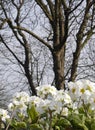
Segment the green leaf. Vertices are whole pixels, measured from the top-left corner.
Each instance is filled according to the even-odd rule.
[[[91,130],[95,130],[95,121],[94,119],[91,123]]]
[[[79,117],[82,122],[82,124],[84,124],[86,119],[86,116],[83,114],[79,114]]]
[[[73,128],[75,129],[84,130],[88,130],[87,126],[85,124],[85,116],[81,114],[73,114],[68,117],[68,118],[71,123]]]
[[[60,127],[59,126],[55,126],[55,130],[60,130]]]
[[[70,116],[69,114],[68,120],[70,121],[73,126],[78,126],[79,122],[81,125],[82,122],[79,116],[80,115],[75,114],[71,114]]]
[[[68,120],[64,118],[60,118],[62,119],[58,120],[56,124],[58,125],[56,126],[61,126],[65,128],[65,127],[70,126],[71,126],[70,120],[69,122]]]
[[[17,122],[17,124],[16,124],[18,128],[26,128],[27,126],[25,122]]]
[[[32,123],[36,123],[38,119],[39,115],[37,111],[36,110],[35,106],[33,104],[30,109],[29,106],[27,110],[28,115],[30,118],[32,122]]]
[[[27,126],[25,122],[19,122],[15,120],[13,120],[11,124],[11,127],[15,128],[15,130],[20,130],[24,128],[27,128]]]
[[[91,119],[87,118],[86,117],[85,123],[88,129],[91,130]]]
[[[42,130],[42,128],[37,124],[33,124],[31,125],[29,130]]]
[[[83,124],[79,124],[78,127],[79,128],[81,128],[81,130],[90,130],[86,127],[87,126]],[[92,129],[91,128],[91,130],[92,130]]]

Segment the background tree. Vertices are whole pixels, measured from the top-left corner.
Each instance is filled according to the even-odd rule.
[[[25,82],[27,78],[29,89],[31,93],[31,90],[33,94],[36,95],[35,84],[39,85],[45,76],[46,72],[48,73],[47,77],[52,77],[50,82],[55,85],[57,89],[64,89],[66,81],[72,81],[76,80],[80,71],[78,64],[81,64],[80,57],[85,46],[93,36],[95,29],[95,0],[66,0],[68,1],[62,0],[37,0],[33,1],[21,0],[0,0],[0,25],[1,31],[0,35],[1,47],[6,47],[9,55],[12,56],[7,56],[7,60],[8,59],[15,64],[13,68],[17,67],[15,70],[24,75],[26,78],[24,78]],[[84,68],[86,69],[87,64]],[[82,73],[80,77],[84,74]],[[52,74],[53,72],[53,76],[51,76]],[[52,70],[49,72],[47,71]]]
[[[7,108],[8,103],[10,99],[10,95],[9,92],[6,87],[8,85],[5,83],[3,83],[3,79],[1,82],[0,80],[0,108]],[[12,92],[12,91],[11,90],[11,92]]]

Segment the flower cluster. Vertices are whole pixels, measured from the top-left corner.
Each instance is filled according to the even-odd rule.
[[[58,114],[62,112],[63,111],[65,112],[63,112],[66,116],[68,113],[67,108],[65,108],[65,106],[68,107],[67,106],[72,104],[71,98],[70,97],[67,93],[62,90],[59,90],[59,91],[53,86],[47,85],[43,85],[45,86],[41,86],[37,87],[37,89],[38,95],[41,100],[40,99],[41,103],[40,101],[41,104],[37,103],[39,104],[38,108],[42,107],[42,108],[44,112],[50,110],[54,112],[53,114]],[[65,111],[66,109],[66,113]]]
[[[78,103],[77,107],[79,107],[81,105],[86,104],[90,104],[90,107],[92,110],[95,109],[95,83],[92,82],[88,80],[79,80],[81,81],[72,82],[68,83],[69,89],[68,93],[70,96],[72,100],[72,101],[76,103],[77,102]]]
[[[19,92],[21,93],[16,93],[14,97],[13,96],[12,104],[11,102],[8,106],[8,110],[11,111],[19,111],[21,114],[26,115],[27,113],[26,114],[27,108],[27,107],[29,100],[29,95],[25,92]]]
[[[23,92],[17,93],[14,97],[12,103],[9,104],[8,109],[11,111],[19,111],[21,115],[27,116],[27,107],[31,108],[32,105],[34,105],[38,113],[40,114],[50,111],[52,111],[54,115],[55,114],[57,113],[58,114],[63,111],[63,112],[66,116],[68,113],[67,108],[64,109],[64,107],[71,104],[72,102],[70,96],[62,90],[58,91],[54,86],[47,85],[41,86],[40,86],[36,88],[38,93],[38,96],[29,96],[27,93]],[[66,113],[65,111],[66,109]]]
[[[83,114],[91,119],[94,113],[93,112],[91,116],[91,111],[95,111],[95,83],[92,82],[88,80],[82,80],[74,82],[69,82],[68,84],[69,90],[67,91],[61,90],[57,90],[54,86],[48,85],[39,86],[36,88],[37,92],[37,96],[28,96],[30,95],[25,92],[22,92],[16,93],[12,100],[12,101],[8,106],[8,111],[3,109],[0,109],[0,119],[4,122],[8,124],[8,128],[10,125],[14,128],[13,130],[18,127],[22,127],[19,129],[27,128],[25,129],[33,128],[41,130],[40,129],[40,128],[44,130],[45,129],[50,129],[50,127],[55,129],[56,125],[61,128],[68,128],[68,126],[73,127],[74,124],[71,124],[72,120],[77,117],[75,116],[73,119],[73,114],[79,114],[80,116],[80,109],[82,108],[81,112],[82,112],[80,117],[78,118],[83,117],[84,124],[85,123],[84,118],[86,121],[86,117],[82,116],[82,114]],[[58,122],[60,119],[62,123],[65,119],[65,126],[64,127],[60,126],[60,122],[59,124]],[[82,127],[83,129],[85,124],[84,125],[83,122],[78,128]],[[52,125],[51,121],[52,123],[55,118],[55,124],[53,123]],[[92,129],[92,126],[90,126],[90,129]],[[36,123],[36,122],[40,124],[39,125],[37,124]],[[80,123],[81,121],[82,119],[80,119]],[[8,113],[9,110],[9,115]],[[90,115],[89,113],[90,111]],[[68,118],[68,122],[67,120]]]
[[[4,120],[4,122],[11,117],[8,115],[8,111],[3,109],[0,109],[0,116],[3,122]]]

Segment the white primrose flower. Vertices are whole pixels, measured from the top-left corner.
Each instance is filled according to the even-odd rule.
[[[19,106],[21,103],[21,102],[14,98],[13,99],[13,104],[15,107],[15,108]]]
[[[36,109],[39,114],[41,114],[45,112],[45,108],[47,108],[45,104],[45,101],[39,97],[35,96],[31,96],[29,102],[29,107],[31,108],[32,105],[35,105]]]
[[[50,108],[51,102],[51,101],[47,99],[45,99],[41,101],[37,106],[37,110],[39,113],[44,112],[42,113],[48,112],[49,108],[52,109]]]
[[[20,102],[28,103],[29,99],[29,97],[28,93],[24,92],[17,92],[15,96],[14,95],[14,100],[17,101],[22,101]]]
[[[42,99],[39,97],[35,96],[31,96],[29,99],[29,103],[30,105],[34,104],[34,105],[38,105],[43,99]],[[31,107],[32,106],[30,106],[30,107]]]
[[[54,99],[50,100],[46,99],[43,101],[45,101],[45,105],[47,108],[47,110],[56,111],[57,109],[57,105],[58,105],[56,101]],[[59,104],[59,106],[60,106],[60,105]]]
[[[15,105],[12,103],[11,102],[8,106],[8,110],[11,111],[13,111],[15,109]]]
[[[18,107],[18,111],[22,114],[26,116],[28,115],[26,113],[27,109],[28,106],[22,102],[20,102],[20,105]]]
[[[64,100],[64,104],[72,104],[72,102],[71,98],[68,93],[64,92],[64,96],[63,94]]]
[[[90,104],[90,108],[93,110],[95,110],[95,93],[91,94],[89,102]]]
[[[27,108],[27,107],[29,100],[29,95],[25,92],[17,92],[13,98],[12,103],[10,103],[8,107],[11,112],[13,110],[16,109],[14,110],[18,109],[22,114],[24,110],[25,111]]]
[[[57,91],[56,95],[54,96],[54,100],[57,102],[59,102],[64,105],[69,104],[73,103],[72,102],[71,98],[67,93],[62,90],[58,90],[60,91]]]
[[[75,82],[77,89],[79,92],[79,96],[81,96],[85,91],[85,87],[84,83],[80,80]]]
[[[81,100],[82,100],[84,104],[86,104],[90,103],[90,98],[92,94],[93,93],[88,90],[84,90],[86,91],[81,95]]]
[[[52,96],[56,94],[57,89],[53,86],[49,85],[44,85],[40,86],[36,88],[37,90],[37,92],[38,96],[44,99],[47,98],[52,98]]]
[[[59,90],[59,92],[58,90],[55,96],[54,95],[55,101],[60,102],[64,102],[64,91],[63,90]]]
[[[92,82],[88,80],[82,80],[84,79],[81,80],[76,82],[78,85],[78,87],[80,91],[81,95],[84,94],[87,89],[89,92],[95,92],[95,83]]]
[[[60,114],[62,110],[63,106],[63,103],[59,101],[60,102],[56,101],[54,103],[54,109],[55,107],[54,111],[55,110],[53,114],[56,115],[56,114]]]
[[[42,114],[46,112],[48,108],[46,105],[46,103],[43,99],[40,103],[39,101],[39,104],[36,105],[36,109],[39,114]]]
[[[8,109],[9,111],[14,111],[16,113],[16,112],[19,112],[21,114],[25,116],[27,116],[27,108],[28,106],[26,104],[20,101],[17,103],[17,101],[16,102],[14,101],[13,103],[11,103],[8,105]],[[16,103],[17,103],[17,104]]]
[[[76,103],[77,104],[77,108],[81,107],[83,104],[92,104],[90,106],[92,110],[95,110],[95,83],[92,82],[88,80],[80,80],[75,82],[71,82],[68,84],[70,91],[69,89],[69,93],[71,97],[75,104]]]
[[[66,116],[68,116],[68,108],[64,107],[61,112],[61,115]]]
[[[8,111],[3,109],[0,109],[0,116],[3,122],[4,120],[4,122],[11,117],[8,115]]]
[[[37,105],[37,110],[40,114],[44,113],[48,113],[48,115],[50,111],[53,112],[53,115],[60,114],[60,113],[62,109],[62,102],[58,102],[54,100],[52,100],[44,99],[42,103],[41,101],[38,107]]]
[[[86,89],[86,88],[83,81],[79,80],[80,81],[72,82],[68,83],[69,89],[69,94],[71,97],[73,101],[79,100],[81,96],[85,93]]]
[[[95,92],[95,83],[92,82],[88,80],[82,80],[83,83],[85,87],[85,89],[90,91],[91,92]]]
[[[69,94],[72,100],[76,100],[78,96],[77,93],[77,87],[75,83],[73,82],[69,82],[68,85],[69,90]]]
[[[18,112],[24,115],[25,117],[27,114],[26,115],[27,107],[29,100],[29,95],[25,92],[21,92],[19,93],[15,93],[17,94],[13,97],[12,104],[11,102],[8,106],[9,111],[13,111]]]

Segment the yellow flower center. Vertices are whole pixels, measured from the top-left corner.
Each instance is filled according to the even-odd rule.
[[[85,89],[83,88],[79,91],[83,94],[85,91]]]
[[[76,89],[74,88],[72,88],[72,93],[75,93]]]

